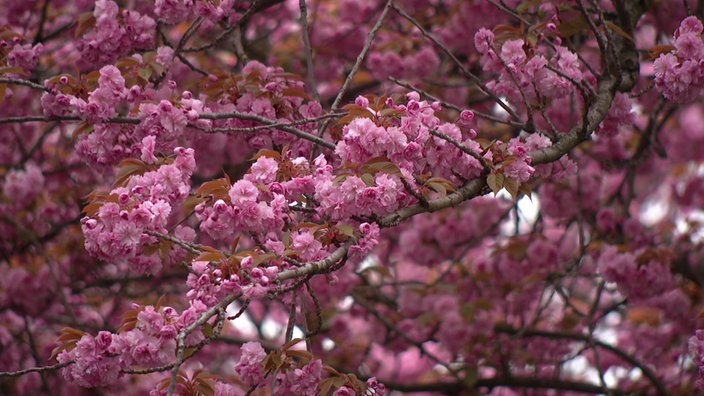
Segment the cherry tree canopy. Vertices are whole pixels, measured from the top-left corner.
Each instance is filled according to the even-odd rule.
[[[0,291],[0,394],[87,395],[436,395],[690,395],[704,391],[704,147],[704,1],[690,0],[52,0],[0,0]]]

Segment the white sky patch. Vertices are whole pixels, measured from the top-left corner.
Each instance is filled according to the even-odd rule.
[[[540,209],[540,203],[537,195],[533,194],[531,198],[523,196],[517,201],[518,221],[518,233],[521,234],[529,232],[537,220]],[[501,229],[502,235],[516,235],[516,211],[514,210],[509,215],[507,219],[501,225]],[[509,193],[504,189],[497,194],[497,197],[510,200],[512,199]]]
[[[373,254],[369,254],[358,264],[358,268],[357,271],[360,272],[367,268],[376,266],[380,265],[380,263],[379,259],[376,255],[372,253]]]
[[[663,220],[670,210],[670,203],[672,199],[670,195],[671,189],[669,185],[665,184],[659,187],[653,195],[647,198],[640,212],[639,219],[643,224],[649,227],[653,226]]]
[[[511,118],[509,114],[498,102],[494,104],[493,108],[493,112],[495,116],[506,119],[507,119]],[[506,97],[500,97],[501,102],[507,104],[506,99]]]
[[[245,313],[230,321],[232,325],[240,333],[243,338],[257,340],[259,336],[255,325],[247,313]],[[270,318],[265,318],[262,323],[262,333],[265,339],[272,340],[283,338],[286,329],[285,324],[280,324]],[[240,310],[240,305],[235,303],[228,306],[225,313],[229,316],[233,316]],[[293,338],[299,338],[304,339],[304,333],[299,326],[294,326],[293,331]],[[305,350],[305,343],[300,343],[292,348],[297,349]]]
[[[667,202],[662,200],[658,200],[656,201],[649,201],[645,204],[640,216],[640,219],[643,224],[649,227],[653,226],[663,220],[669,209],[669,206]]]
[[[354,300],[352,296],[345,296],[338,304],[338,308],[343,311],[350,309],[354,302]]]
[[[335,346],[335,342],[331,339],[330,338],[326,338],[321,341],[321,345],[323,349],[323,350],[327,352],[332,350]]]
[[[235,327],[242,335],[243,337],[255,339],[258,335],[256,328],[247,313],[243,313],[243,314],[236,318],[230,321],[233,327]],[[226,312],[227,316],[233,316],[237,314],[241,308],[239,304],[233,303],[226,308]]]

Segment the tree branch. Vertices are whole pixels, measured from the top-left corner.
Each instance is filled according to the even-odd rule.
[[[0,372],[0,377],[18,377],[29,373],[36,372],[43,372],[57,370],[75,363],[75,360],[71,360],[63,363],[58,363],[50,366],[34,367],[20,370],[16,371],[4,372]]]
[[[388,389],[404,392],[441,392],[444,394],[458,394],[462,391],[483,388],[487,388],[491,389],[499,387],[534,389],[547,389],[579,392],[591,394],[603,394],[603,388],[597,385],[581,382],[551,378],[527,377],[512,377],[481,378],[472,386],[464,382],[444,382],[422,383],[402,383],[380,379],[379,381],[385,385]],[[609,389],[609,395],[615,396],[628,394],[628,392],[615,389]]]
[[[635,367],[641,370],[654,386],[658,392],[659,395],[664,396],[668,395],[667,391],[662,383],[652,371],[645,365],[640,362],[632,356],[621,350],[613,346],[591,338],[585,335],[565,332],[558,332],[535,329],[516,329],[507,325],[495,325],[494,332],[525,337],[541,337],[555,339],[568,339],[587,343],[591,343],[616,355]]]

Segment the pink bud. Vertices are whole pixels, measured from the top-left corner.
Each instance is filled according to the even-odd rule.
[[[368,99],[362,96],[358,96],[355,100],[355,104],[357,105],[365,108],[369,106],[369,102]]]
[[[460,114],[460,118],[463,122],[467,122],[471,121],[474,117],[474,115],[473,111],[469,110],[463,110]]]

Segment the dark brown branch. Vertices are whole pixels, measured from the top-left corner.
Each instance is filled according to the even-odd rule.
[[[50,89],[40,84],[35,83],[31,81],[17,78],[0,78],[0,84],[10,84],[27,86],[35,89],[47,92],[51,92]]]
[[[646,366],[630,355],[618,348],[600,341],[593,339],[586,335],[564,332],[560,332],[532,329],[516,329],[506,325],[497,325],[494,329],[497,333],[501,333],[525,337],[540,337],[554,339],[566,339],[593,344],[614,354],[643,372],[644,376],[653,384],[659,395],[663,396],[667,396],[668,393],[665,387],[653,372]]]
[[[30,373],[35,372],[42,373],[40,372],[52,371],[57,370],[75,363],[75,360],[71,360],[66,362],[62,363],[55,364],[50,366],[34,367],[20,370],[16,371],[4,372],[0,372],[0,377],[18,377]]]
[[[603,389],[601,386],[588,383],[550,378],[528,377],[512,377],[504,377],[484,378],[477,380],[473,387],[463,382],[407,383],[400,383],[392,381],[379,380],[389,389],[404,392],[441,392],[444,394],[458,394],[462,391],[483,388],[487,388],[491,389],[499,387],[534,389],[547,389],[580,392],[590,394],[603,394]],[[614,396],[619,395],[624,395],[629,392],[614,389],[609,389],[609,394]]]

